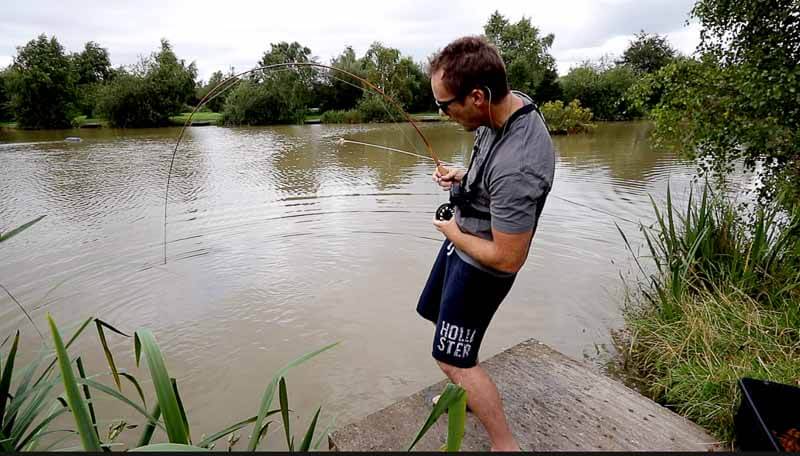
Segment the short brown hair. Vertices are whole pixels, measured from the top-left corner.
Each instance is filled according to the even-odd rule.
[[[491,91],[491,102],[496,103],[503,99],[509,92],[506,70],[502,59],[496,48],[482,37],[476,36],[467,36],[458,39],[449,44],[431,59],[428,72],[431,76],[439,70],[443,70],[443,82],[447,89],[460,99],[465,97],[474,89],[484,90],[487,86]]]

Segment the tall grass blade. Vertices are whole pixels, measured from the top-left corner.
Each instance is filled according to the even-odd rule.
[[[100,391],[117,399],[133,408],[145,417],[149,422],[157,422],[157,418],[155,418],[143,408],[116,390],[103,384],[90,379],[82,379],[79,383],[85,384],[96,390]],[[158,426],[164,429],[159,423]]]
[[[413,448],[435,423],[441,415],[445,413],[449,407],[454,406],[462,399],[466,392],[459,386],[448,383],[437,402],[434,406],[426,421],[406,451],[411,451]]]
[[[52,412],[44,419],[24,438],[17,444],[15,451],[22,452],[25,448],[25,447],[35,439],[40,438],[44,430],[50,423],[61,415],[69,411],[69,409],[59,405],[58,408]]]
[[[177,383],[175,378],[170,378],[180,412],[183,423],[186,430],[188,439],[190,444],[192,443],[189,424],[188,421],[184,406],[181,399],[178,389]]]
[[[35,395],[29,400],[24,403],[18,403],[23,406],[15,416],[15,421],[13,427],[9,427],[8,435],[16,440],[20,439],[35,420],[41,415],[43,410],[47,404],[47,399],[55,384],[49,384],[47,387],[38,389]]]
[[[12,237],[16,235],[29,228],[43,219],[47,215],[42,215],[16,228],[11,230],[4,233],[0,231],[0,243],[8,240]]]
[[[20,309],[39,335],[43,342],[46,340],[42,333],[34,322],[32,318],[25,308],[7,288],[0,283],[0,288],[9,296],[19,309]]]
[[[321,446],[322,442],[329,434],[331,430],[335,424],[336,418],[335,416],[322,432],[317,439],[313,444],[311,448],[312,450],[316,450]]]
[[[636,255],[633,251],[632,247],[627,237],[619,226],[615,221],[614,224],[618,230],[622,237],[628,249],[632,254],[634,258],[635,262],[642,273],[642,274],[646,275],[646,274]]]
[[[0,424],[6,422],[2,432],[8,435],[7,429],[13,426],[16,410],[20,407],[24,400],[28,395],[29,389],[32,385],[32,379],[34,374],[44,357],[43,351],[23,369],[21,374],[21,378],[17,383],[17,388],[14,397],[4,415],[0,412]]]
[[[65,347],[52,316],[48,315],[47,317],[53,338],[55,348],[67,399],[78,429],[84,450],[97,452],[103,450],[99,441],[96,435],[87,409],[78,389],[78,385]]]
[[[146,423],[142,434],[137,444],[137,447],[141,447],[149,444],[151,440],[157,424],[158,419],[160,418],[161,412],[160,408],[158,403],[156,403],[151,412],[150,415],[154,419]]]
[[[259,410],[258,418],[254,425],[254,429],[261,429],[263,425],[263,421],[268,411],[273,399],[278,380],[290,369],[297,366],[329,349],[339,344],[339,342],[336,342],[320,349],[297,358],[279,370],[273,377],[269,383],[262,397]],[[253,432],[250,440],[248,444],[248,451],[255,451],[261,436],[261,432]]]
[[[124,372],[120,372],[120,375],[127,380],[132,383],[137,391],[142,402],[143,407],[145,408],[147,407],[146,400],[141,387],[135,377],[130,374]]]
[[[5,413],[7,401],[9,394],[17,349],[18,349],[20,334],[18,329],[6,360],[5,366],[3,366],[2,374],[0,377],[0,422],[5,421],[6,417]]]
[[[38,396],[45,396],[53,387],[61,382],[60,376],[56,376],[48,382],[41,383],[32,388],[26,389],[24,393],[18,391],[9,405],[6,410],[6,416],[7,420],[2,432],[6,435],[11,435],[11,429],[15,427],[15,423],[21,408],[25,405],[29,407],[41,405],[35,400],[28,400],[29,398]],[[30,412],[24,411],[20,415],[24,415]]]
[[[242,428],[251,423],[255,422],[258,417],[254,416],[247,419],[234,424],[205,438],[196,445],[202,447],[207,447],[217,440],[230,434]],[[272,410],[266,415],[269,416],[280,412],[280,410]]]
[[[85,320],[73,334],[68,341],[65,346],[66,349],[69,349],[72,344],[83,331],[90,324],[94,317],[90,317]],[[35,384],[39,384],[50,372],[53,368],[58,360],[57,356],[51,362],[48,366],[42,373],[35,383]]]
[[[90,391],[88,386],[84,383],[82,386],[83,391],[88,407],[93,427],[94,427],[98,440],[101,441],[101,440],[97,426],[96,413],[95,415],[94,407],[91,401],[91,396]],[[76,366],[77,366],[79,375],[82,380],[86,379],[85,372],[82,361],[80,356],[76,360]]]
[[[286,439],[288,451],[293,451],[292,439],[289,420],[288,397],[285,380],[282,376],[279,381],[279,400],[282,419]]]
[[[96,328],[106,359],[116,384],[119,391],[122,391],[120,376],[115,364],[111,350],[109,349],[103,328],[105,326],[111,327],[107,325],[99,319],[95,319]],[[114,330],[120,334],[125,335],[124,333]]]
[[[135,343],[137,352],[144,351],[153,383],[161,410],[170,443],[189,444],[188,434],[181,414],[179,405],[161,352],[151,331],[146,329],[135,331]],[[137,353],[137,361],[141,357]]]
[[[71,438],[75,435],[79,435],[79,433],[75,431],[69,431],[74,435],[68,435],[56,440],[56,441],[52,442],[47,446],[40,450],[43,452],[52,451],[56,446],[60,445],[65,441],[70,438]]]
[[[186,444],[164,443],[159,443],[136,448],[129,450],[131,452],[208,452],[208,449]]]
[[[321,409],[319,406],[311,422],[303,440],[300,446],[299,451],[304,452],[308,452],[310,448],[316,426]]]
[[[448,409],[448,434],[446,444],[446,451],[451,452],[459,452],[465,432],[467,399],[466,393],[463,389],[459,392],[458,397]]]

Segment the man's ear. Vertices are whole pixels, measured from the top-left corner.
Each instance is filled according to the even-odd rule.
[[[469,94],[474,98],[476,106],[477,105],[481,105],[488,102],[488,100],[486,97],[484,92],[480,89],[473,89],[473,91]]]

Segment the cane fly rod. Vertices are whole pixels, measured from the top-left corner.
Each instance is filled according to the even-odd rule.
[[[402,152],[423,157],[432,160],[440,173],[445,174],[446,172],[437,156],[434,152],[430,143],[414,120],[403,108],[401,104],[388,95],[379,87],[369,81],[346,70],[312,62],[287,62],[262,66],[233,75],[220,82],[207,93],[194,108],[184,123],[179,134],[172,153],[166,183],[164,207],[164,230],[163,251],[164,265],[167,260],[167,208],[170,182],[172,170],[179,146],[194,115],[207,103],[227,90],[240,81],[242,77],[259,71],[263,72],[272,70],[309,67],[314,68],[319,68],[344,74],[360,82],[367,88],[380,96],[399,111],[407,122],[411,124],[425,145],[429,158],[419,155],[404,151]]]

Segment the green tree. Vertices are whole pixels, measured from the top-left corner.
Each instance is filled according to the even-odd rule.
[[[553,87],[556,73],[555,68],[555,60],[549,51],[553,44],[555,38],[553,34],[541,36],[538,28],[532,25],[530,18],[523,17],[519,22],[513,24],[496,10],[490,17],[484,28],[486,38],[497,47],[506,65],[509,83],[513,89],[522,91],[530,95],[539,103],[547,101],[558,92]]]
[[[171,116],[181,113],[187,104],[193,104],[195,96],[195,80],[197,71],[194,63],[187,65],[184,60],[178,59],[167,40],[162,40],[160,49],[127,70],[123,69],[116,70],[113,80],[104,86],[99,97],[98,109],[109,121],[113,125],[119,127],[149,127],[167,125]]]
[[[597,120],[626,120],[642,115],[637,106],[627,95],[629,90],[638,80],[638,75],[633,69],[626,65],[611,65],[605,59],[597,63],[586,62],[570,70],[568,74],[560,79],[563,95],[565,101],[579,100],[582,105],[590,109]]]
[[[67,128],[76,113],[74,105],[76,88],[76,76],[71,60],[55,37],[49,38],[43,34],[21,47],[17,48],[17,54],[14,58],[7,80],[7,88],[10,94],[10,104],[19,125],[25,128]]]
[[[237,85],[226,98],[223,109],[223,123],[230,125],[259,125],[281,123],[302,123],[312,98],[314,84],[318,77],[317,72],[313,67],[293,67],[289,66],[254,72],[251,77]],[[281,42],[271,44],[270,50],[265,53],[257,64],[257,68],[284,63],[306,63],[313,62],[310,49],[296,42],[291,43]]]
[[[224,80],[233,75],[233,70],[227,76],[221,71],[216,71],[212,74],[207,83],[201,85],[197,90],[197,96],[198,102],[204,98],[207,94]],[[210,111],[215,112],[221,112],[224,104],[227,93],[227,91],[224,91],[208,101],[204,107]]]
[[[396,80],[395,75],[395,70],[399,63],[401,57],[401,53],[398,49],[387,47],[379,42],[373,42],[362,59],[362,65],[365,70],[368,80],[380,88],[389,96],[397,96],[398,89],[394,85]]]
[[[397,49],[388,47],[379,42],[374,42],[366,52],[361,61],[368,80],[380,88],[388,95],[400,103],[404,110],[418,110],[431,109],[432,97],[430,89],[430,81],[420,66],[409,57],[402,56],[401,52]],[[367,102],[362,101],[362,105],[365,107],[376,102]]]
[[[645,73],[652,73],[660,69],[675,59],[677,52],[669,43],[666,38],[656,34],[649,34],[643,31],[635,35],[635,40],[630,42],[628,47],[624,52],[622,57],[616,62],[621,65],[628,65],[638,72]]]
[[[6,82],[10,74],[10,68],[4,68],[0,73],[0,121],[9,121],[13,120],[13,113],[10,106],[10,96],[6,87]]]
[[[107,49],[92,41],[85,43],[83,51],[72,56],[77,79],[76,94],[76,105],[78,110],[89,117],[93,116],[102,84],[106,83],[111,79],[113,71]]]
[[[293,97],[301,99],[308,103],[314,81],[317,77],[317,69],[310,66],[297,66],[281,69],[264,71],[256,74],[257,79],[262,82],[272,81],[284,85],[284,89],[291,91]],[[259,67],[288,63],[315,63],[311,55],[311,50],[297,42],[280,42],[271,44],[271,51],[265,52],[258,64]]]
[[[154,93],[154,101],[157,112],[164,114],[165,118],[181,113],[187,105],[195,105],[195,91],[197,72],[196,63],[187,64],[183,59],[178,59],[167,39],[161,39],[161,49],[155,54],[151,58],[147,74],[147,78]]]
[[[111,77],[113,71],[107,49],[102,47],[94,41],[90,41],[85,44],[83,51],[74,55],[73,58],[77,75],[77,84],[89,84],[107,82]]]
[[[362,83],[349,76],[337,71],[324,72],[315,86],[315,97],[322,111],[335,110],[344,110],[353,109],[363,95]],[[366,79],[366,74],[352,47],[348,45],[341,54],[331,60],[330,66],[346,71]]]
[[[737,160],[742,159],[747,169],[761,171],[763,184],[761,196],[767,199],[780,196],[783,203],[798,204],[800,198],[800,79],[800,4],[795,0],[744,0],[733,2],[726,0],[698,0],[691,14],[701,23],[700,59],[685,59],[666,66],[652,80],[651,89],[664,91],[661,100],[651,113],[656,123],[655,136],[657,144],[682,151],[692,157],[702,158],[699,163],[703,171],[713,171],[720,175],[728,174]]]

